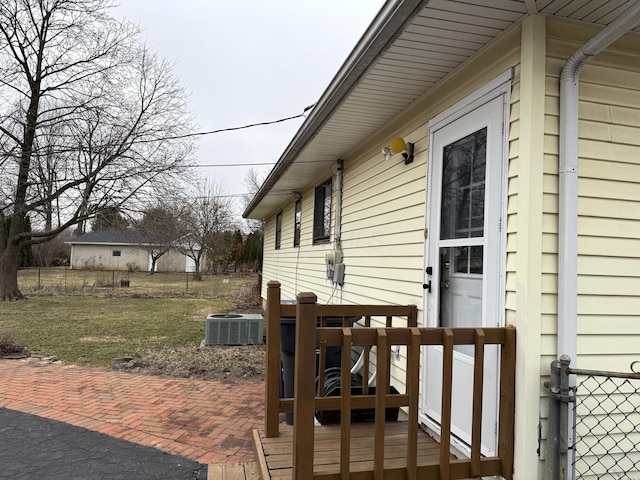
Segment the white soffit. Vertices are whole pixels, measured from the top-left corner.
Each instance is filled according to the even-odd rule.
[[[331,165],[335,160],[348,157],[351,152],[459,66],[504,32],[530,14],[537,13],[591,23],[604,27],[638,0],[406,0],[389,0],[317,104],[245,212],[245,217],[261,219],[275,213],[294,191],[302,191],[331,176]],[[342,96],[336,100],[335,96],[339,88]]]

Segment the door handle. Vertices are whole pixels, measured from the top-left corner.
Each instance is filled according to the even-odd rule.
[[[450,284],[449,280],[444,280],[446,281],[442,283],[444,284],[442,284],[444,288],[448,289],[450,288]]]
[[[423,289],[429,291],[427,292],[431,293],[431,281],[430,279],[427,283],[423,283]],[[426,267],[425,271],[427,275],[431,276],[433,272],[433,268],[431,266],[427,266],[429,267]]]

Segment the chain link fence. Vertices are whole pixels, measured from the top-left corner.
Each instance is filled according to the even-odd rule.
[[[569,369],[568,373],[577,375],[574,432],[574,465],[575,479],[628,479],[640,480],[640,375],[632,373],[602,372],[593,372],[574,369]]]
[[[192,273],[158,273],[151,275],[147,272],[138,272],[103,270],[71,270],[67,268],[26,268],[19,271],[18,284],[22,293],[26,295],[97,295],[120,296],[216,296],[222,296],[233,291],[236,284],[246,284],[249,274],[203,275],[202,281],[195,281]],[[247,291],[245,296],[249,297],[259,295],[259,289],[260,275],[252,274],[256,280],[251,282],[251,291]]]
[[[550,393],[549,427],[545,479],[552,480],[640,480],[640,373],[635,373],[637,362],[631,365],[631,373],[574,369],[569,367],[568,358],[552,363],[551,381],[547,383]]]

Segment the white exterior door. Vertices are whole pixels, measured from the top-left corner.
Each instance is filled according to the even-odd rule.
[[[460,109],[460,113],[431,126],[429,209],[426,248],[425,284],[431,284],[431,291],[425,290],[426,327],[493,327],[503,325],[502,300],[503,243],[501,229],[503,213],[503,177],[505,161],[504,130],[506,94],[498,91],[469,107]],[[455,346],[453,374],[452,442],[459,450],[467,451],[471,441],[472,399],[474,356],[474,345]],[[487,346],[485,352],[482,433],[482,454],[494,455],[497,448],[498,347]],[[423,359],[423,421],[432,429],[439,431],[441,405],[443,352],[441,347],[426,347]]]

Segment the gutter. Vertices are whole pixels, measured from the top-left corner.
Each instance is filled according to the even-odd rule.
[[[427,0],[388,0],[380,11],[318,101],[311,112],[295,135],[255,196],[242,214],[243,218],[249,218],[252,212],[266,196],[289,167],[329,119],[377,58],[402,31],[402,26],[413,17]]]
[[[576,366],[577,360],[577,234],[578,205],[578,122],[579,76],[583,66],[612,43],[640,23],[640,0],[627,10],[586,43],[571,56],[562,69],[560,81],[560,148],[559,171],[559,233],[558,256],[558,338],[557,351],[558,357],[564,354],[568,355]]]

